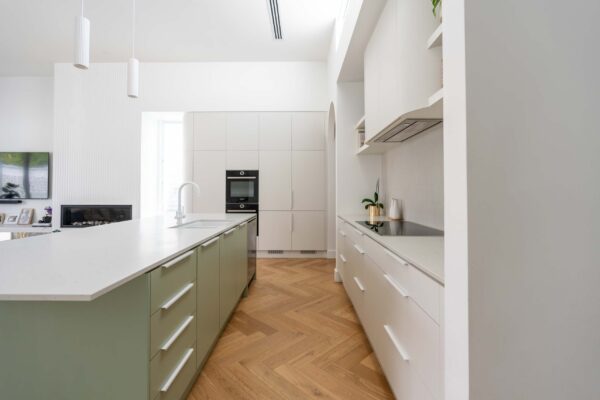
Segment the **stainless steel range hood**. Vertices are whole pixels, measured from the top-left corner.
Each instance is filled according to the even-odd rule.
[[[435,118],[431,119],[432,118],[420,119],[415,118],[411,119],[404,119],[399,121],[398,123],[387,128],[386,131],[379,135],[374,140],[374,142],[387,143],[395,143],[402,142],[441,123],[442,119]]]

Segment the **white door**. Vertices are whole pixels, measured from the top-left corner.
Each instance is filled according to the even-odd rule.
[[[197,183],[200,187],[200,193],[195,191],[193,197],[194,212],[199,213],[207,213],[212,212],[223,213],[225,209],[225,183],[226,151],[195,151],[194,156],[193,181]],[[189,188],[185,190],[193,190]]]
[[[227,113],[227,150],[258,150],[258,127],[259,125],[258,114],[245,112],[238,113]]]
[[[195,112],[193,115],[194,149],[198,151],[211,150],[226,150],[227,119],[227,114],[219,112]]]
[[[291,210],[291,151],[261,151],[259,157],[259,206],[261,210]]]
[[[316,251],[326,250],[326,215],[325,211],[294,211],[292,217],[292,250],[318,250]]]
[[[292,210],[326,210],[326,178],[327,172],[324,151],[292,151]]]
[[[292,150],[325,150],[325,113],[321,112],[300,112],[292,114]]]
[[[264,251],[269,250],[291,250],[292,246],[291,241],[291,222],[292,216],[290,211],[259,211],[259,235],[257,248]]]
[[[291,113],[283,112],[274,112],[270,113],[261,113],[259,118],[259,150],[291,150],[291,128],[292,120]]]

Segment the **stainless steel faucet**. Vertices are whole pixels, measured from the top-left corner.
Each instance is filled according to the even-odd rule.
[[[185,218],[184,210],[183,209],[181,196],[182,194],[182,190],[185,186],[189,185],[193,185],[199,191],[200,191],[200,187],[194,182],[185,182],[180,185],[180,186],[178,190],[178,205],[177,210],[175,215],[175,219],[179,220],[179,221]]]

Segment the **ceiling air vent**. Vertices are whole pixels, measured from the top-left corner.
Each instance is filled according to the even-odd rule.
[[[270,12],[270,19],[271,19],[274,36],[274,38],[278,40],[282,39],[282,34],[280,18],[279,11],[278,0],[268,0]]]

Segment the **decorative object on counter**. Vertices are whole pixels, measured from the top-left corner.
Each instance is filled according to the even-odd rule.
[[[365,208],[369,211],[369,217],[375,217],[380,215],[380,209],[384,209],[384,205],[379,201],[379,178],[376,183],[376,188],[374,194],[373,199],[364,198],[361,203],[365,204]]]
[[[388,217],[392,220],[401,220],[402,218],[401,207],[400,203],[397,198],[392,198],[390,204],[388,211]]]
[[[8,216],[7,216],[5,221],[4,224],[9,225],[16,225],[18,221],[18,216],[16,215],[10,215]]]
[[[21,225],[29,225],[32,223],[33,219],[34,209],[32,208],[23,208],[20,213],[19,217],[18,218],[18,224]]]
[[[3,224],[4,224],[5,216],[5,214],[1,213],[0,214],[0,225]]]
[[[44,208],[45,214],[38,222],[38,224],[48,224],[49,227],[52,221],[52,207],[50,206]],[[39,225],[37,226],[41,226],[43,225]]]

